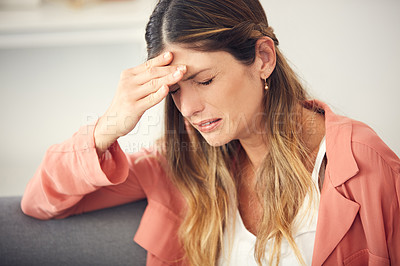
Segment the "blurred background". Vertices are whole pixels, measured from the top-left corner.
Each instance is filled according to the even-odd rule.
[[[146,57],[144,30],[148,18],[155,4],[156,0],[69,0],[0,0],[0,112],[2,119],[0,135],[1,146],[0,159],[0,196],[22,195],[28,180],[32,177],[40,163],[47,148],[68,138],[81,126],[94,121],[105,112],[115,92],[121,71],[142,63]],[[341,0],[331,1],[309,0],[262,0],[270,25],[274,28],[282,50],[313,96],[326,102],[337,112],[369,124],[396,154],[400,155],[400,86],[397,81],[400,68],[400,0]],[[162,105],[158,105],[147,112],[133,132],[118,141],[127,153],[138,151],[141,147],[149,147],[162,131]]]

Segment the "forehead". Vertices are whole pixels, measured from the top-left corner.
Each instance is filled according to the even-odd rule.
[[[235,59],[228,53],[224,51],[214,51],[210,52],[206,51],[200,51],[188,48],[178,45],[166,45],[166,46],[163,52],[172,52],[173,56],[173,60],[170,65],[185,65],[188,67],[188,71],[206,67],[220,67],[230,63]]]

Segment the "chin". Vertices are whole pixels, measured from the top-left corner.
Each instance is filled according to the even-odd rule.
[[[203,137],[210,146],[217,147],[222,146],[230,142],[232,139],[225,137],[220,136],[223,134],[219,134],[215,136],[206,136],[202,134]]]

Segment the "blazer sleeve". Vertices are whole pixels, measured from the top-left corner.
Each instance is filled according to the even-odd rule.
[[[400,165],[400,161],[393,151],[386,146],[381,139],[374,135],[373,140],[366,144],[353,141],[352,149],[359,168],[358,178],[353,178],[348,182],[353,182],[353,189],[349,197],[355,198],[355,201],[361,204],[360,215],[366,231],[366,236],[370,251],[372,254],[384,257],[386,253],[390,260],[391,265],[400,265]]]
[[[22,211],[28,215],[40,219],[62,218],[72,215],[123,204],[146,198],[146,190],[143,186],[141,180],[145,180],[146,185],[152,182],[147,181],[155,176],[164,174],[160,164],[160,154],[154,151],[143,149],[136,154],[124,154],[117,141],[105,152],[100,160],[97,156],[93,134],[95,125],[82,126],[70,139],[62,143],[51,146],[46,152],[44,157],[33,178],[29,181],[21,202]]]
[[[397,197],[394,201],[394,205],[392,217],[393,217],[393,230],[390,238],[389,255],[390,253],[391,263],[394,265],[399,265],[400,263],[400,175],[400,171],[396,174],[395,179],[395,185],[396,197]],[[397,199],[397,204],[396,202]]]

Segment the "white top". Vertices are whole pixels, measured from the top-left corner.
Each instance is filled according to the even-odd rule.
[[[312,211],[304,215],[307,210],[309,198],[307,195],[294,222],[295,228],[294,239],[301,253],[306,264],[311,265],[316,228],[320,193],[318,187],[318,178],[322,162],[326,152],[325,136],[321,141],[312,175],[313,182],[316,186],[317,195],[317,199],[313,201]],[[224,234],[224,243],[222,252],[218,260],[218,265],[223,266],[227,265],[234,266],[258,266],[254,257],[254,249],[256,240],[256,236],[247,230],[244,225],[240,215],[239,210],[237,210],[235,220],[235,222],[230,225],[234,227],[233,234],[234,232],[233,241],[229,241],[229,237],[227,233]],[[280,261],[279,265],[286,265],[291,266],[299,264],[294,252],[287,241],[284,238],[282,241]],[[303,216],[307,217],[310,219],[299,220]],[[232,249],[229,255],[229,243]],[[268,258],[268,251],[266,251],[266,258]],[[269,244],[272,242],[268,242],[267,249]]]

